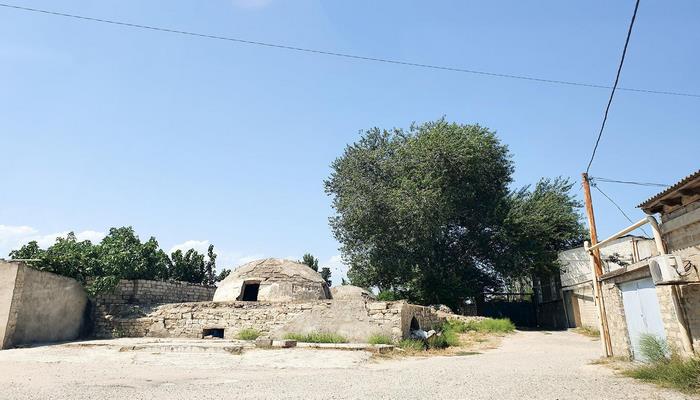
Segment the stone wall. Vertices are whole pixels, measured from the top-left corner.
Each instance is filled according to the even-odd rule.
[[[681,287],[681,292],[689,329],[691,334],[694,348],[696,353],[700,352],[700,284],[689,284]]]
[[[698,268],[700,268],[700,201],[695,201],[662,216],[661,231],[669,253],[681,256],[685,260],[690,261],[694,267],[690,272],[690,276],[686,280],[692,282],[687,284],[679,285],[681,301],[685,315],[676,316],[673,306],[670,288],[661,292],[659,299],[663,313],[664,308],[673,311],[667,323],[665,312],[664,316],[667,332],[676,342],[680,342],[681,332],[679,322],[686,317],[691,340],[696,353],[700,353],[700,289]]]
[[[650,276],[648,266],[637,268],[631,268],[628,272],[606,279],[602,280],[602,295],[607,317],[608,329],[610,334],[613,356],[627,358],[631,358],[632,354],[631,345],[628,332],[622,295],[618,285],[620,283],[645,278]]]
[[[87,296],[81,285],[73,279],[31,268],[20,262],[0,262],[0,310],[4,315],[0,316],[0,322],[4,325],[0,330],[0,348],[7,348],[22,344],[60,341],[76,339],[82,332]]]
[[[143,311],[129,314],[111,316],[98,326],[97,335],[101,337],[121,336],[126,337],[144,337],[202,338],[205,329],[224,329],[224,338],[236,338],[241,329],[255,329],[263,335],[280,339],[287,333],[331,332],[339,334],[354,342],[364,342],[373,334],[381,334],[389,336],[395,340],[408,337],[411,319],[415,317],[423,330],[435,328],[445,320],[432,308],[412,305],[403,301],[383,302],[356,300],[319,300],[306,302],[288,303],[254,302],[208,302],[169,304],[158,306],[147,312]]]
[[[94,334],[100,336],[109,336],[104,333],[112,329],[111,321],[115,315],[141,315],[157,305],[161,304],[206,301],[211,301],[216,290],[216,286],[208,286],[183,282],[172,282],[141,280],[122,280],[111,292],[98,295],[93,299],[92,322]]]
[[[590,283],[577,288],[572,291],[572,296],[576,301],[578,309],[578,314],[581,326],[592,328],[598,330],[599,326],[596,306],[592,283]]]

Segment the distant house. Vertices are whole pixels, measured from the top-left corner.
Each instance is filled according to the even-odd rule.
[[[568,328],[583,327],[598,329],[599,325],[593,289],[593,274],[589,256],[583,246],[565,251],[559,254],[561,288],[565,307],[565,316]],[[601,249],[601,254],[604,272],[613,271],[649,258],[658,254],[653,240],[644,237],[628,235],[615,240]]]

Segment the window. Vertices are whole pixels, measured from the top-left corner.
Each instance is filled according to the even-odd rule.
[[[207,329],[203,329],[202,338],[218,338],[223,339],[224,337],[224,329],[222,328],[211,328]]]

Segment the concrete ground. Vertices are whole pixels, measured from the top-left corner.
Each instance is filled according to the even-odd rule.
[[[600,352],[599,343],[571,332],[516,332],[504,339],[499,348],[479,354],[462,356],[376,360],[364,351],[295,349],[273,350],[245,350],[242,355],[219,352],[176,353],[168,352],[156,354],[140,351],[119,351],[120,347],[133,345],[139,340],[123,339],[0,351],[0,399],[230,399],[491,399],[686,399],[683,395],[615,375],[608,367],[589,364]]]

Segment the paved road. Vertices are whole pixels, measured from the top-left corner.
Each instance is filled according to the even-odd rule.
[[[500,348],[475,355],[394,360],[374,362],[363,352],[296,349],[286,350],[250,351],[241,356],[224,354],[153,354],[119,351],[109,346],[48,346],[29,349],[8,350],[0,352],[0,398],[7,399],[280,399],[519,399],[686,399],[682,395],[617,376],[608,368],[590,364],[600,350],[598,343],[577,334],[566,332],[519,332],[505,339]]]

